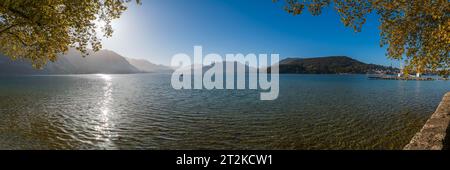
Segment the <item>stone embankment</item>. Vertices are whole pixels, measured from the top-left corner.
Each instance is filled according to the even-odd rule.
[[[443,99],[434,113],[428,120],[421,130],[412,138],[411,142],[404,147],[405,150],[438,150],[449,149],[450,144],[449,143],[450,136],[448,135],[450,132],[449,126],[450,120],[450,92],[446,93],[443,98]]]

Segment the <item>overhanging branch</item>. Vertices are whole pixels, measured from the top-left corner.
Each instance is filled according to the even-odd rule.
[[[17,24],[13,24],[13,25],[8,26],[4,28],[0,29],[0,34],[1,34],[7,31],[16,26],[17,26]]]

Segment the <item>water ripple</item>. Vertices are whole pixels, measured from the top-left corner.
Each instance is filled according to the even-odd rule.
[[[140,75],[97,75],[0,77],[0,149],[398,149],[402,148],[419,129],[434,110],[445,92],[450,90],[450,81],[421,82],[407,81],[368,81],[365,76],[313,75],[284,75],[280,77],[280,97],[274,101],[260,101],[258,90],[173,90],[170,84],[170,75],[160,74],[144,74]]]

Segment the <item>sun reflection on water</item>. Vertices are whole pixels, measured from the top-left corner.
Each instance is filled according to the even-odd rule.
[[[97,76],[106,81],[111,81],[112,79],[111,75],[103,74],[97,74]]]
[[[103,80],[105,85],[103,87],[103,94],[104,95],[99,98],[98,106],[99,106],[100,113],[97,118],[98,122],[94,128],[97,132],[96,134],[96,138],[97,140],[102,142],[100,147],[114,147],[114,144],[112,140],[113,139],[118,136],[117,135],[117,134],[110,130],[114,129],[114,123],[111,119],[114,115],[111,111],[110,106],[113,100],[112,95],[113,88],[112,87],[112,77],[111,75],[101,74],[96,75]]]

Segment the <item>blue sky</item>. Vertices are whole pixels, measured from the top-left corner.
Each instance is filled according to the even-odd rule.
[[[388,65],[398,65],[398,61],[388,60],[385,55],[385,49],[380,47],[379,42],[380,38],[379,23],[376,15],[370,15],[361,33],[356,33],[351,29],[343,26],[337,13],[331,8],[327,9],[319,16],[311,16],[308,12],[294,17],[284,11],[281,3],[274,3],[270,0],[145,0],[140,7],[133,3],[120,19],[114,21],[113,26],[115,30],[113,37],[103,40],[104,48],[115,51],[124,56],[134,58],[143,58],[155,63],[169,65],[172,55],[179,53],[186,53],[192,55],[194,45],[203,45],[204,54],[211,53],[216,53],[224,55],[228,53],[241,53],[245,54],[252,53],[279,53],[281,59],[289,57],[316,57],[334,55],[345,55],[369,63]]]

